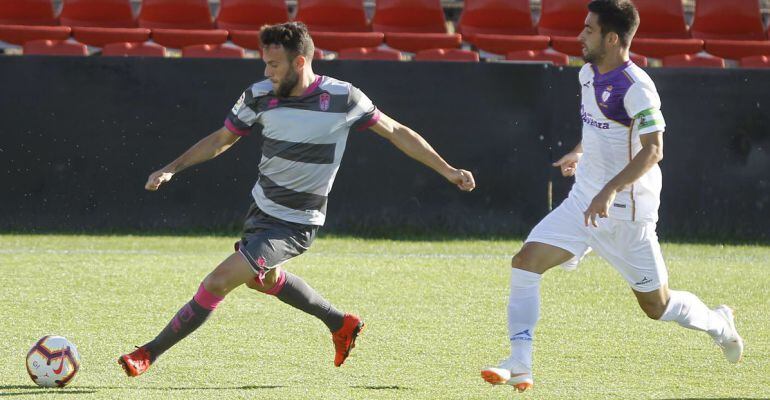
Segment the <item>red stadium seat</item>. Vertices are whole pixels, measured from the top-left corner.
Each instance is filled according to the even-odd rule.
[[[156,42],[166,47],[179,48],[200,44],[222,44],[228,39],[228,32],[224,30],[215,30],[207,0],[143,0],[142,6],[138,20],[141,27],[152,28],[151,38]]]
[[[235,44],[241,47],[248,49],[257,50],[261,48],[261,45],[259,37],[259,31],[247,30],[229,30],[229,36],[230,40]]]
[[[156,42],[164,46],[174,48],[182,48],[188,46],[202,44],[221,44],[227,41],[228,37],[228,32],[224,30],[197,30],[175,29],[152,29],[152,39]]]
[[[119,42],[140,42],[148,40],[150,35],[150,30],[145,28],[137,28],[137,23],[133,16],[129,0],[64,0],[60,20],[62,25],[73,27],[72,36],[79,42],[93,46],[103,46],[108,43]]]
[[[578,41],[577,37],[583,29],[586,16],[588,15],[587,0],[542,0],[541,5],[541,15],[538,25],[538,34],[551,36],[551,46],[558,51],[573,56],[578,57],[582,56],[582,47]]]
[[[403,51],[414,53],[422,50],[442,48],[459,48],[462,42],[462,38],[460,34],[437,33],[413,33],[393,32],[385,34],[385,43],[390,47]]]
[[[509,35],[487,34],[476,34],[471,41],[477,48],[495,54],[506,54],[512,52],[530,50],[545,50],[549,45],[550,39],[548,36],[536,35]]]
[[[221,0],[220,10],[216,20],[216,26],[220,29],[229,30],[231,41],[239,46],[249,49],[260,49],[259,31],[263,25],[279,23],[289,20],[288,11],[284,0]]]
[[[459,28],[465,39],[480,49],[494,54],[504,54],[515,51],[528,50],[541,50],[547,48],[550,41],[548,36],[537,35],[532,22],[529,0],[514,0],[510,1],[494,0],[466,0],[459,24]]]
[[[700,39],[665,39],[643,38],[634,38],[631,45],[631,50],[636,53],[655,58],[662,58],[669,55],[686,54],[694,54],[703,50],[704,45],[704,41]]]
[[[479,54],[473,51],[457,49],[431,49],[419,51],[415,54],[414,59],[416,61],[444,61],[467,62],[479,62]]]
[[[539,50],[525,50],[523,51],[519,51],[509,52],[506,56],[507,60],[517,61],[538,62],[542,62],[551,63],[558,66],[564,66],[568,64],[569,58],[566,54],[555,52],[550,52]]]
[[[707,56],[702,56],[690,54],[685,54],[683,55],[678,55],[663,57],[662,62],[664,67],[697,67],[720,68],[725,68],[725,62],[722,58]]]
[[[582,57],[582,44],[578,41],[577,36],[551,36],[551,47],[556,50],[563,53],[576,57]]]
[[[767,40],[767,35],[762,20],[758,0],[698,0],[696,4],[695,13],[691,32],[693,37],[703,39],[744,40]]]
[[[744,68],[770,68],[770,56],[761,55],[763,56],[754,56],[742,58],[740,61],[740,66]]]
[[[770,55],[770,41],[751,41],[729,40],[706,40],[705,45],[705,50],[709,53],[723,58],[734,59],[741,59],[747,57],[753,56]]]
[[[27,41],[48,39],[53,40],[64,40],[70,36],[71,28],[64,26],[58,26],[58,20],[55,16],[51,0],[0,0],[0,40],[13,44],[20,45]]]
[[[58,20],[54,14],[54,10],[51,0],[2,0],[0,3],[0,24],[7,25],[58,25]]]
[[[538,34],[533,24],[529,0],[465,0],[463,9],[458,26],[460,32],[468,41],[477,34],[514,35],[533,35]]]
[[[588,0],[541,0],[541,14],[537,29],[540,35],[556,36],[577,37],[582,30],[584,26],[585,19],[588,14],[587,4]]]
[[[123,57],[128,56],[159,57],[166,57],[166,50],[164,47],[154,43],[144,42],[137,42],[133,43],[127,42],[122,42],[120,43],[114,43],[106,44],[102,49],[102,56],[119,56]]]
[[[398,51],[390,49],[374,48],[353,48],[349,49],[342,49],[338,54],[338,59],[343,60],[376,60],[399,61],[401,60],[401,53]]]
[[[125,42],[142,42],[150,39],[150,30],[145,28],[109,28],[87,27],[73,27],[73,37],[79,42],[93,46],[102,47],[108,43]]]
[[[86,27],[106,27],[127,28],[138,27],[137,23],[132,13],[130,0],[63,0],[63,5],[60,17],[60,25]]]
[[[378,0],[376,3],[374,16],[372,20],[372,30],[386,33],[395,32],[420,33],[447,33],[446,23],[442,6],[440,0]]]
[[[366,32],[370,30],[363,5],[363,0],[298,0],[297,9],[295,20],[301,21],[307,25],[310,31],[343,32]]]
[[[705,48],[707,52],[723,58],[738,59],[749,56],[770,54],[770,42],[762,22],[762,17],[758,2],[754,0],[735,0],[728,2],[717,0],[697,0],[694,21],[691,30],[693,37],[706,40]]]
[[[141,10],[138,18],[140,26],[153,29],[157,28],[168,29],[212,29],[214,26],[207,0],[143,0]]]
[[[239,47],[235,47],[218,45],[213,45],[204,44],[200,45],[195,45],[182,48],[182,57],[189,58],[244,58],[245,53],[243,49]]]
[[[446,22],[440,0],[377,0],[375,12],[372,22],[372,30],[385,33],[385,43],[394,48],[409,52],[416,52],[421,50],[437,48],[456,48],[460,46],[462,39],[461,35],[447,33]]]
[[[639,11],[641,22],[636,35],[632,43],[632,51],[650,57],[660,58],[671,55],[684,54],[694,54],[703,50],[704,40],[691,38],[686,24],[681,0],[635,0],[634,3]]]
[[[378,32],[311,32],[314,44],[318,48],[337,52],[342,49],[347,48],[363,47],[367,48],[380,46],[384,41],[385,34]]]
[[[636,38],[679,39],[686,39],[691,38],[685,19],[682,0],[633,0],[640,16],[640,25],[635,36]]]
[[[65,40],[70,37],[72,29],[67,26],[38,26],[16,25],[0,25],[0,40],[12,44],[21,45],[28,41],[37,40]]]
[[[221,0],[219,12],[216,21],[216,26],[220,29],[225,29],[231,31],[236,30],[259,31],[263,25],[281,23],[289,20],[288,11],[285,0]]]
[[[34,40],[24,43],[23,50],[23,55],[48,55],[71,56],[88,56],[87,47],[83,44],[65,41],[49,40]]]

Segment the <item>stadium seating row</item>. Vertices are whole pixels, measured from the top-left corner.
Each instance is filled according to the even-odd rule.
[[[84,44],[68,41],[35,40],[24,43],[24,55],[59,55],[88,56],[88,49]],[[128,56],[161,57],[167,56],[167,49],[155,43],[149,42],[119,42],[106,44],[101,51],[102,56]],[[406,59],[400,51],[387,48],[373,47],[341,48],[336,58],[342,60],[375,60],[400,61]],[[181,57],[196,58],[245,58],[244,49],[236,46],[203,44],[182,47]],[[470,50],[456,49],[429,49],[418,51],[411,60],[418,61],[447,61],[480,62],[479,53]],[[665,67],[702,67],[725,68],[724,59],[713,57],[699,57],[694,55],[684,54],[663,57],[661,65]],[[505,59],[513,61],[544,62],[559,66],[567,65],[570,61],[567,55],[554,52],[525,50],[507,53]],[[770,56],[750,56],[741,59],[739,65],[745,68],[770,68]],[[648,58],[632,54],[632,58],[637,65],[644,67],[648,66]],[[323,52],[317,48],[315,58],[323,59]]]
[[[540,18],[536,26],[533,22],[529,0],[466,0],[455,33],[448,30],[440,0],[376,0],[373,20],[367,20],[362,0],[298,0],[295,18],[308,24],[318,48],[341,53],[340,57],[394,58],[401,51],[462,60],[477,60],[478,53],[459,49],[464,42],[483,52],[532,60],[547,60],[560,64],[568,56],[580,57],[583,51],[576,37],[583,26],[586,0],[541,0]],[[132,44],[152,40],[156,45],[180,49],[193,47],[209,49],[207,54],[234,54],[244,50],[220,45],[228,41],[246,49],[259,50],[258,31],[263,24],[289,20],[285,0],[221,0],[219,14],[213,19],[206,0],[143,0],[138,18],[133,16],[129,0],[64,0],[60,15],[54,16],[51,0],[2,0],[0,4],[0,40],[19,45],[34,41],[29,47],[31,52],[78,46],[73,42],[57,43],[71,37],[80,43],[101,48],[115,42],[124,48],[152,48],[158,51],[156,46]],[[643,21],[631,48],[642,65],[645,57],[660,58],[667,65],[723,66],[724,58],[740,60],[743,65],[770,55],[770,43],[757,0],[697,0],[692,27],[686,25],[681,0],[635,0]],[[376,49],[384,43],[392,49]]]

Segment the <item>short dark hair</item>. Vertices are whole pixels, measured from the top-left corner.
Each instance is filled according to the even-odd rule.
[[[263,48],[270,45],[282,45],[287,52],[291,61],[298,55],[302,55],[311,60],[315,51],[314,44],[306,26],[301,22],[287,22],[273,25],[264,25],[260,31],[260,41]]]
[[[614,32],[619,36],[620,42],[625,48],[629,45],[634,34],[639,25],[640,20],[638,12],[633,3],[629,0],[592,0],[588,5],[588,10],[598,15],[598,22],[601,28],[601,32],[603,36],[610,32]]]

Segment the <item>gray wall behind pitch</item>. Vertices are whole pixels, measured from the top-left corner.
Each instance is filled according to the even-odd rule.
[[[77,231],[219,229],[237,227],[250,201],[249,192],[256,176],[260,138],[246,137],[218,159],[183,172],[156,194],[142,189],[148,174],[179,155],[192,144],[221,125],[225,115],[245,87],[262,76],[263,65],[257,60],[151,59],[30,57],[1,57],[0,74],[3,78],[0,100],[0,179],[0,230]],[[438,232],[456,234],[525,234],[548,210],[548,181],[553,181],[555,204],[565,197],[571,183],[548,165],[580,140],[578,69],[504,64],[349,62],[316,62],[316,72],[352,82],[366,92],[385,113],[421,132],[450,163],[474,171],[479,187],[473,193],[461,193],[438,176],[407,157],[370,131],[352,134],[331,196],[326,230],[341,232]],[[766,175],[770,168],[770,115],[770,74],[760,70],[650,70],[662,97],[668,128],[665,136],[664,185],[659,232],[664,236],[686,238],[724,238],[758,241],[770,240],[770,183]]]

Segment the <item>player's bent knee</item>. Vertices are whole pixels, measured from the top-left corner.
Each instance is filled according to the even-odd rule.
[[[222,277],[212,272],[204,278],[203,283],[204,286],[207,291],[220,296],[225,294],[229,291],[227,287],[226,280]]]
[[[516,255],[514,255],[511,261],[511,267],[528,271],[533,272],[540,273],[541,261],[536,258],[538,257],[533,257],[531,253],[525,249],[521,249]]]
[[[527,265],[528,258],[527,260],[527,258],[521,251],[512,257],[511,262],[511,267],[514,268],[521,268]]]
[[[245,284],[252,289],[264,293],[269,292],[277,283],[279,272],[280,269],[276,268],[269,271],[261,282],[256,278],[250,280]]]

